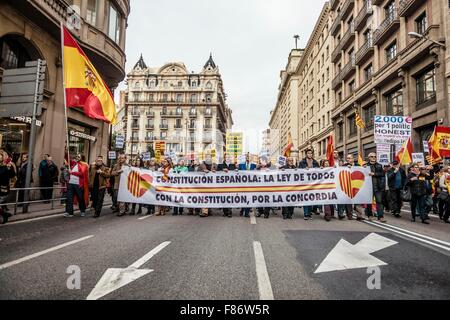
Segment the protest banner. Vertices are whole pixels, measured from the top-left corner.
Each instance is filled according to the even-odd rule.
[[[118,149],[123,149],[125,140],[125,137],[118,135],[117,137],[116,135],[115,144],[115,148]]]
[[[376,148],[377,150],[377,162],[383,165],[389,165],[389,164],[391,161],[391,146],[388,144],[377,144]]]
[[[142,159],[145,161],[149,161],[151,159],[151,155],[150,152],[146,152],[142,154]]]
[[[278,158],[277,164],[281,167],[286,166],[287,161],[287,157],[283,156],[280,155]]]
[[[109,151],[108,154],[108,159],[111,160],[116,160],[116,151]]]
[[[425,158],[423,153],[412,153],[412,162],[415,163],[420,163],[424,165],[426,162],[425,163]]]
[[[358,167],[352,168],[336,168],[322,169],[274,171],[254,171],[222,173],[222,172],[204,174],[192,172],[180,174],[171,174],[167,182],[163,182],[163,177],[161,173],[133,167],[125,167],[121,177],[118,198],[119,202],[146,204],[192,208],[225,208],[295,206],[335,204],[352,204],[371,203],[373,196],[372,179],[369,175],[371,169]]]
[[[392,116],[382,116],[378,115],[374,117],[374,128],[375,144],[402,144],[410,138],[412,130],[412,117]]]

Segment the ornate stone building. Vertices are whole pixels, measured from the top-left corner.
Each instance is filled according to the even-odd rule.
[[[166,152],[174,152],[179,156],[199,157],[202,152],[216,150],[216,155],[222,157],[225,149],[225,134],[233,125],[232,112],[227,103],[222,80],[218,67],[211,55],[200,73],[189,72],[185,65],[180,62],[172,62],[156,68],[148,67],[142,56],[127,77],[127,89],[122,94],[124,98],[121,108],[125,108],[124,127],[123,132],[126,137],[126,153],[132,156],[136,156],[148,151],[155,146],[156,141],[164,141],[166,145]]]
[[[38,117],[41,125],[37,130],[35,156],[36,166],[44,153],[49,153],[58,165],[62,165],[64,154],[66,131],[64,123],[64,113],[60,33],[60,21],[67,23],[76,11],[79,24],[72,33],[95,66],[110,89],[113,90],[125,76],[125,34],[130,6],[130,0],[0,0],[0,76],[4,69],[19,68],[24,66],[27,61],[41,59],[46,60],[47,68],[44,95],[44,102],[42,115]],[[68,109],[68,118],[71,135],[70,140],[70,151],[72,155],[78,152],[86,153],[89,161],[93,161],[97,155],[107,156],[110,132],[108,124],[88,118],[80,110]],[[6,148],[17,157],[28,151],[30,126],[26,118],[0,119],[0,134],[2,138],[2,148]]]

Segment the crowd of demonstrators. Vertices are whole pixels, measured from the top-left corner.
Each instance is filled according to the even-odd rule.
[[[86,164],[84,155],[78,154],[69,164],[66,158],[60,169],[54,164],[51,156],[46,153],[39,165],[39,186],[49,189],[42,190],[43,199],[49,201],[52,197],[52,188],[59,178],[62,190],[61,197],[66,199],[66,208],[65,217],[74,217],[74,205],[78,205],[83,218],[86,214],[87,207],[91,206],[93,210],[93,217],[98,218],[102,211],[105,195],[108,189],[112,197],[112,211],[120,217],[126,215],[144,214],[143,209],[147,209],[146,215],[164,216],[172,210],[173,215],[183,215],[185,208],[118,202],[117,198],[122,174],[126,167],[135,167],[161,173],[164,181],[168,181],[170,175],[180,175],[192,172],[203,174],[218,172],[225,174],[241,171],[260,171],[305,169],[310,170],[325,170],[332,167],[329,160],[316,160],[312,149],[307,149],[305,158],[296,165],[293,158],[287,158],[284,166],[276,168],[267,157],[261,156],[258,164],[251,161],[247,153],[245,163],[236,164],[230,155],[225,155],[222,163],[215,164],[211,156],[207,155],[204,161],[194,160],[187,164],[185,159],[179,159],[175,165],[170,157],[164,157],[159,164],[155,158],[145,162],[140,158],[128,161],[126,154],[120,154],[116,164],[111,168],[107,167],[101,155],[93,164]],[[381,222],[386,222],[385,213],[390,212],[395,218],[400,218],[403,206],[403,195],[406,189],[410,194],[411,221],[415,222],[418,216],[424,225],[430,223],[429,212],[437,213],[444,222],[449,223],[450,213],[450,167],[426,166],[416,162],[406,169],[396,161],[385,167],[378,163],[375,153],[371,153],[363,166],[369,169],[373,188],[374,203],[344,205],[302,206],[304,220],[311,220],[313,212],[320,215],[319,211],[323,211],[325,220],[330,221],[335,218],[352,220],[355,213],[358,220],[364,220],[364,214],[369,221],[373,216]],[[28,155],[24,153],[15,165],[10,155],[1,149],[0,154],[0,203],[6,203],[11,187],[24,188],[28,164]],[[344,167],[351,169],[359,165],[351,154],[347,155],[344,162],[340,157],[338,152],[333,152],[333,168]],[[213,214],[209,208],[189,208],[186,214],[207,217]],[[257,217],[268,219],[274,208],[265,207],[257,209]],[[293,219],[295,207],[281,207],[283,219]],[[0,210],[4,224],[10,216],[7,207],[3,205]],[[252,208],[242,207],[240,216],[249,217]],[[232,218],[233,209],[223,208],[223,216]],[[23,192],[19,192],[19,202],[23,201]],[[372,212],[375,205],[376,213]]]

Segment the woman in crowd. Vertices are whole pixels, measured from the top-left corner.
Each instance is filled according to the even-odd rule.
[[[420,216],[423,224],[429,224],[426,218],[425,206],[425,202],[427,193],[427,189],[426,182],[430,177],[424,168],[421,169],[417,163],[413,163],[413,164],[408,175],[407,186],[411,187],[410,188],[411,194],[411,214],[412,218],[411,221],[414,222],[416,221],[416,216]]]
[[[324,205],[323,208],[324,214],[324,218],[327,222],[331,221],[331,220],[334,215],[334,205],[330,204],[332,205]],[[330,166],[329,160],[322,160],[320,166],[324,169],[329,168]]]
[[[157,170],[163,174],[163,178],[161,179],[165,182],[169,182],[169,175],[172,168],[173,167],[171,159],[167,157],[168,158],[164,158],[161,162],[161,167]],[[166,206],[158,206],[156,212],[155,216],[162,216],[166,215],[170,208]]]
[[[272,170],[272,166],[268,158],[264,156],[263,155],[260,159],[260,162],[258,167],[257,170],[262,171],[268,171]],[[258,210],[257,217],[259,217],[264,214],[264,218],[267,219],[269,218],[271,208],[269,207],[259,207]]]
[[[153,172],[157,172],[158,170],[158,165],[155,158],[151,158],[150,160],[145,163],[145,169],[146,169]],[[155,214],[155,205],[146,205],[147,211],[146,215],[151,215]]]
[[[6,203],[8,196],[10,192],[10,187],[11,181],[16,175],[12,162],[7,153],[2,150],[0,152],[0,204]],[[11,215],[8,211],[7,207],[3,204],[0,209],[0,213],[3,219],[2,223],[5,224],[8,220]]]
[[[185,164],[185,160],[184,159],[180,159],[178,162],[178,163],[171,171],[171,173],[180,174],[188,173],[189,169]],[[173,215],[182,215],[183,213],[183,208],[181,207],[174,207],[174,210]]]

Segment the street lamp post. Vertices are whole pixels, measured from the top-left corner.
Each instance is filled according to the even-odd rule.
[[[431,39],[425,35],[424,34],[420,34],[416,32],[409,32],[408,35],[412,38],[421,39],[425,39],[443,48],[443,49],[447,49],[446,48],[445,44],[436,41]]]

